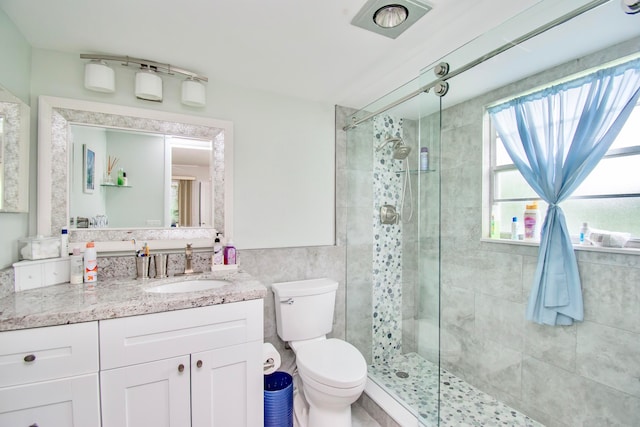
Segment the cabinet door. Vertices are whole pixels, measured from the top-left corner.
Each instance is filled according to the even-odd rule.
[[[190,425],[190,359],[188,355],[169,359],[103,371],[100,374],[101,381],[102,413],[103,427],[184,427]]]
[[[253,341],[247,343],[194,354],[191,358],[192,380],[192,427],[253,427],[263,425],[263,375],[261,362],[262,350],[262,341]]]
[[[79,427],[100,427],[100,414],[98,380],[98,373],[25,385],[0,388],[0,426]]]

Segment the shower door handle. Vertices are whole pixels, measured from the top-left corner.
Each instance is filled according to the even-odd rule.
[[[293,298],[289,298],[286,300],[281,300],[280,302],[281,304],[285,304],[292,305],[294,302]]]

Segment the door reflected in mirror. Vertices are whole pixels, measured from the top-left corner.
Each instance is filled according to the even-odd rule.
[[[72,143],[70,185],[70,224],[77,228],[106,228],[211,227],[213,223],[212,153],[213,141],[179,137],[156,133],[71,124]],[[89,150],[95,154],[95,190],[90,192],[86,191],[87,172],[83,153]]]

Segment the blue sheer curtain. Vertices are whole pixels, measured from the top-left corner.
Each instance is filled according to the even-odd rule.
[[[527,319],[541,324],[554,325],[570,325],[575,321],[583,321],[583,300],[578,268],[564,214],[559,204],[571,194],[589,174],[608,150],[638,101],[640,94],[640,58],[617,66],[601,70],[578,79],[521,97],[493,107],[488,110],[494,125],[507,151],[517,168],[537,194],[548,203],[547,215],[543,224],[537,266],[527,309]]]

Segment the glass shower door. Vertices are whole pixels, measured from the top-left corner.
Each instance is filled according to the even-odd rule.
[[[347,131],[346,162],[346,247],[347,255],[346,338],[363,353],[367,361],[370,379],[392,399],[400,403],[418,421],[429,426],[438,425],[439,369],[439,275],[440,177],[439,171],[440,151],[440,98],[430,93],[424,93],[376,115]],[[411,92],[426,83],[422,76],[355,114],[360,117]],[[420,165],[421,152],[426,148],[429,166]]]

